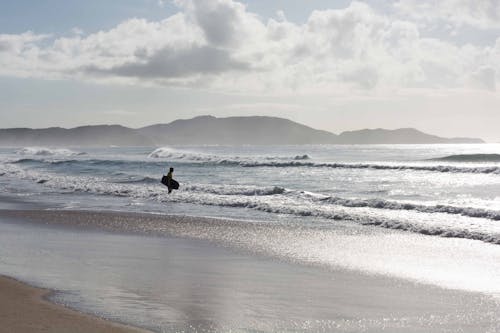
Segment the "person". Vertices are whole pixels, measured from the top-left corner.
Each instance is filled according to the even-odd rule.
[[[167,175],[167,184],[166,184],[168,188],[168,193],[171,193],[172,191],[171,182],[173,178],[173,174],[174,168],[170,167],[169,171]]]

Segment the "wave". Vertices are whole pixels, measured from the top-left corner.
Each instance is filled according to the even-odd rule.
[[[15,152],[17,153],[15,154],[21,155],[44,156],[75,156],[84,155],[87,153],[83,152],[77,152],[67,149],[54,149],[43,147],[25,147]]]
[[[184,197],[172,196],[159,200],[163,201],[186,202],[198,204],[215,206],[251,209],[274,214],[283,214],[307,217],[317,217],[337,221],[344,221],[353,222],[361,225],[374,226],[390,229],[407,231],[426,235],[430,235],[451,238],[461,238],[481,241],[494,244],[500,244],[500,231],[494,235],[484,224],[476,223],[472,223],[468,220],[461,223],[454,220],[446,225],[440,225],[434,222],[434,214],[431,214],[427,221],[421,221],[418,216],[405,217],[401,216],[391,218],[387,217],[382,214],[371,214],[351,212],[343,210],[332,210],[309,204],[305,205],[300,203],[283,199],[277,202],[236,198],[218,197],[211,197],[205,196],[201,198],[192,196]]]
[[[251,168],[262,167],[291,168],[297,167],[312,168],[355,169],[386,170],[406,171],[405,170],[447,173],[499,174],[500,174],[500,166],[485,166],[469,167],[449,165],[433,165],[399,164],[365,163],[318,162],[306,161],[311,158],[307,155],[300,155],[288,157],[278,156],[265,156],[257,157],[261,160],[252,160],[247,157],[238,157],[240,156],[226,157],[213,155],[179,152],[162,154],[163,148],[159,148],[160,152],[155,151],[148,156],[160,156],[163,158],[171,156],[173,160],[184,160],[188,162],[206,163],[211,165],[234,166]],[[49,160],[29,158],[23,158],[10,163],[47,163],[55,165],[66,165],[82,163],[89,164],[95,166],[106,166],[110,167],[119,166],[128,166],[132,165],[143,166],[144,164],[153,165],[157,164],[159,168],[164,166],[161,160],[155,162],[149,161],[112,160],[100,159],[85,159],[79,160],[75,159]],[[172,152],[169,148],[167,151]]]
[[[84,162],[84,161],[72,159],[52,160],[41,159],[29,158],[22,158],[10,162],[10,163],[15,164],[39,164],[60,165],[70,165]],[[90,161],[92,160],[88,160],[86,161]]]
[[[307,160],[311,158],[306,154],[302,155],[298,155],[293,158],[295,160]]]
[[[500,167],[496,166],[480,167],[464,167],[448,165],[423,165],[401,164],[358,163],[326,162],[325,163],[308,161],[310,157],[309,155],[285,156],[256,156],[252,157],[232,156],[222,156],[181,151],[166,147],[162,147],[155,150],[147,156],[151,158],[169,158],[176,160],[210,163],[218,165],[249,167],[304,167],[327,168],[353,169],[392,170],[404,170],[423,171],[447,173],[467,173],[490,174],[500,174]]]
[[[465,207],[459,207],[448,205],[423,205],[411,203],[404,203],[392,201],[388,201],[381,199],[369,199],[365,200],[361,199],[348,199],[336,197],[328,197],[319,199],[321,201],[346,207],[365,207],[381,209],[396,210],[412,210],[427,213],[442,213],[453,214],[476,218],[484,218],[497,221],[500,220],[500,211],[496,211],[479,208]]]
[[[307,154],[291,156],[225,156],[210,154],[178,150],[173,148],[165,147],[156,149],[148,155],[148,158],[159,158],[177,160],[197,162],[206,162],[218,164],[233,165],[237,165],[246,162],[250,162],[254,160],[264,160],[269,161],[278,160],[288,160],[292,161],[307,160],[311,158]]]
[[[153,163],[146,161],[115,160],[97,159],[56,159],[58,160],[46,159],[23,158],[16,160],[11,161],[8,163],[17,164],[46,164],[58,166],[67,165],[69,166],[74,165],[84,165],[88,166],[109,167],[117,167],[130,166],[141,167],[146,164],[151,165],[156,165],[160,167],[165,168],[165,166],[161,162]]]
[[[147,183],[151,183],[149,184],[155,183],[159,183],[161,179],[157,178],[149,177],[145,176],[147,177],[141,177],[137,178],[132,177],[127,179],[122,180],[118,180],[116,181],[117,183],[126,184]]]
[[[228,185],[218,185],[196,184],[190,184],[183,186],[183,191],[208,193],[220,195],[232,195],[255,196],[265,196],[281,194],[285,193],[287,191],[284,187],[276,186],[262,187],[250,186]]]
[[[200,162],[216,162],[222,158],[220,156],[201,153],[187,152],[174,149],[166,147],[156,149],[148,155],[148,158],[161,158],[179,160],[186,160]]]
[[[451,155],[443,157],[430,159],[430,160],[435,161],[442,161],[465,162],[500,162],[500,154],[461,154],[457,155]]]
[[[417,165],[399,164],[395,165],[385,164],[359,163],[326,163],[304,162],[290,161],[292,162],[261,162],[247,163],[243,162],[238,164],[244,167],[309,167],[328,168],[351,169],[362,169],[385,170],[406,170],[423,171],[459,173],[472,173],[495,174],[500,174],[500,167],[493,166],[491,167],[460,167],[444,165],[437,165],[433,166],[429,165]]]
[[[439,205],[429,206],[380,200],[347,199],[335,197],[324,197],[313,193],[293,191],[278,186],[270,187],[258,187],[238,185],[181,184],[181,189],[173,195],[167,195],[164,186],[160,184],[158,179],[148,177],[132,179],[130,183],[111,182],[103,178],[92,176],[60,176],[31,170],[27,171],[12,165],[5,171],[19,178],[39,182],[40,186],[46,186],[66,192],[81,192],[122,197],[140,198],[148,200],[187,203],[224,207],[245,208],[275,214],[284,214],[307,217],[316,217],[334,221],[340,220],[360,224],[407,231],[428,235],[462,238],[500,244],[500,225],[491,221],[500,219],[499,212],[482,209]],[[139,184],[134,182],[151,182],[151,184]],[[410,211],[402,215],[401,211]]]

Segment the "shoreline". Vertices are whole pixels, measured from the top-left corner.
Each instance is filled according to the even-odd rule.
[[[101,332],[122,333],[146,333],[148,331],[80,312],[52,302],[46,298],[55,291],[46,289],[35,287],[11,277],[4,275],[0,275],[0,332],[23,332],[27,333],[44,332],[58,333],[69,332],[80,333],[93,332],[97,333]]]
[[[90,232],[89,238],[97,250],[102,243],[109,256],[101,267],[115,263],[112,255],[115,251],[122,259],[130,256],[153,261],[154,267],[158,267],[156,260],[176,263],[165,270],[152,271],[151,285],[141,290],[134,290],[134,297],[151,297],[150,290],[155,290],[153,297],[161,307],[166,306],[172,311],[167,320],[178,320],[181,328],[196,324],[200,327],[231,328],[238,327],[229,318],[237,318],[237,324],[248,320],[241,313],[269,315],[269,322],[256,323],[249,319],[248,327],[269,331],[297,328],[288,326],[294,321],[300,325],[314,319],[322,325],[310,329],[319,331],[326,328],[342,327],[337,331],[361,330],[362,325],[368,325],[368,333],[388,325],[388,332],[439,332],[444,329],[453,330],[498,327],[498,321],[478,315],[497,308],[478,293],[448,289],[393,277],[381,276],[337,268],[326,269],[317,265],[277,259],[261,250],[250,251],[244,247],[236,249],[221,235],[227,231],[230,238],[245,234],[260,237],[274,230],[269,226],[253,222],[242,229],[239,222],[216,219],[184,216],[169,216],[139,213],[100,211],[0,210],[0,220],[13,227],[6,231],[33,230],[38,241],[42,229],[51,235],[64,231],[61,237],[53,236],[52,241],[70,236],[70,248],[66,243],[56,249],[61,256],[65,255],[63,251],[76,247],[78,259],[86,256],[78,250],[86,249],[89,242],[78,240]],[[79,317],[71,325],[83,320],[86,324],[102,326],[78,329],[72,326],[49,328],[49,332],[110,332],[147,332],[74,310],[47,299],[51,294],[50,289],[37,289],[0,274],[0,295],[5,306],[11,306],[7,300],[16,296],[4,297],[2,286],[8,282],[40,299],[28,305],[36,309],[49,305],[50,310]],[[17,325],[27,325],[25,311],[21,308],[8,313],[0,310],[10,320],[21,320]],[[89,266],[85,279],[77,279],[79,289],[95,274],[95,266]],[[13,329],[9,331],[39,332],[46,328],[47,323],[42,321],[33,330]],[[132,281],[134,270],[126,270],[124,275],[113,273]],[[293,227],[289,231],[293,234],[301,233],[306,237],[308,231]],[[31,276],[38,277],[40,273],[36,268],[29,268]],[[189,293],[176,295],[167,292],[184,290]],[[117,239],[117,243],[111,249],[108,241]],[[9,269],[3,273],[16,275],[15,271]],[[185,319],[175,319],[179,314],[187,315]],[[138,268],[141,283],[145,277]],[[49,287],[57,290],[59,285],[55,283]],[[138,283],[125,286],[129,290]],[[74,243],[83,241],[82,248]],[[150,272],[151,266],[145,266],[145,271]],[[281,235],[289,229],[279,229]],[[162,294],[165,298],[158,300],[157,296]],[[135,247],[129,253],[130,243]],[[206,235],[219,235],[213,239]],[[85,311],[95,308],[84,307]],[[93,261],[93,257],[84,261]]]

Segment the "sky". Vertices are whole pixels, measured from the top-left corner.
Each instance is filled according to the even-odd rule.
[[[500,91],[500,0],[375,0],[371,1],[323,0],[258,0],[244,1],[222,0],[23,0],[9,1],[1,0],[0,5],[0,128],[17,127],[72,127],[90,124],[120,124],[134,128],[207,114],[219,117],[258,115],[284,117],[316,128],[335,132],[367,128],[389,128],[414,127],[426,132],[451,137],[479,137],[491,142],[500,142]]]

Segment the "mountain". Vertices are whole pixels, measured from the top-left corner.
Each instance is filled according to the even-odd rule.
[[[448,143],[485,143],[481,139],[469,138],[444,138],[424,133],[413,128],[404,128],[392,130],[380,129],[367,129],[342,132],[337,139],[337,143],[342,144],[425,144]]]
[[[0,129],[0,146],[108,146],[112,145],[121,146],[185,145],[192,144],[252,144],[261,145],[274,144],[278,145],[283,144],[419,144],[442,143],[483,143],[482,139],[466,138],[444,138],[427,134],[411,128],[406,128],[393,130],[377,129],[368,129],[344,132],[339,135],[325,131],[319,130],[282,118],[257,116],[249,117],[238,117],[218,118],[211,116],[201,116],[190,119],[177,120],[167,124],[158,124],[136,129],[129,128],[118,125],[106,125],[84,126],[68,129],[56,127],[43,129],[15,128],[11,129]]]
[[[31,145],[54,146],[108,146],[112,145],[123,146],[150,146],[155,144],[150,138],[141,135],[136,130],[118,125],[97,125],[95,126],[83,126],[70,129],[55,127],[43,129],[16,128],[8,129],[0,129],[0,146],[27,146]]]
[[[139,133],[149,137],[159,144],[255,144],[309,144],[334,142],[337,136],[332,133],[311,128],[283,118],[253,116],[255,117],[238,117],[218,118],[211,116],[201,116],[186,120],[177,120],[171,123],[154,125],[138,129]]]

